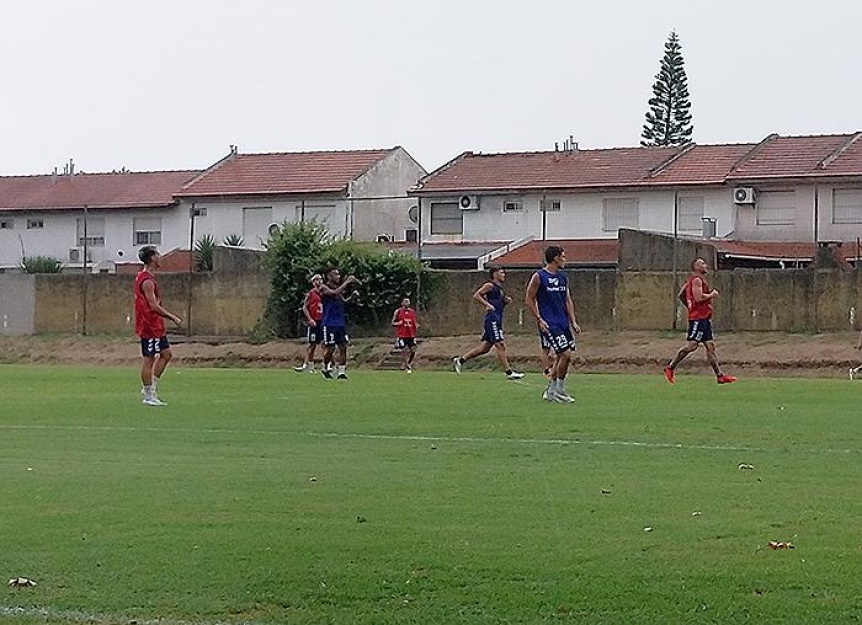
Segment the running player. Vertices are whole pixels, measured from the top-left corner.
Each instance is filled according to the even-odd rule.
[[[409,298],[405,297],[402,301],[400,307],[393,313],[392,324],[395,328],[396,336],[396,342],[398,349],[402,350],[403,360],[402,369],[408,373],[412,373],[412,363],[414,359],[416,350],[416,340],[418,325],[415,310],[410,306],[411,302]]]
[[[546,265],[532,276],[528,285],[525,299],[528,309],[535,318],[539,329],[544,338],[543,345],[548,343],[557,357],[550,371],[549,383],[542,399],[562,403],[570,403],[575,400],[565,391],[565,382],[571,358],[571,352],[575,347],[574,335],[580,332],[580,327],[577,323],[573,301],[569,291],[567,277],[561,270],[565,267],[566,261],[565,251],[559,246],[549,246],[545,251]]]
[[[723,373],[717,361],[711,319],[714,310],[713,301],[719,294],[718,290],[710,288],[706,281],[709,269],[705,259],[697,258],[691,264],[692,273],[678,294],[678,297],[688,309],[688,320],[687,343],[679,350],[670,363],[664,370],[665,377],[670,384],[675,383],[675,370],[678,365],[701,344],[705,346],[707,360],[714,372],[718,384],[728,384],[736,381],[735,377]]]
[[[494,268],[489,270],[489,281],[482,285],[473,295],[473,299],[485,308],[484,329],[480,344],[461,356],[453,359],[454,371],[460,375],[464,363],[471,359],[489,352],[494,347],[498,358],[508,380],[515,380],[523,378],[524,374],[513,370],[509,363],[506,351],[503,332],[503,314],[505,306],[511,302],[511,297],[506,296],[502,288],[506,278],[505,270],[501,268]]]
[[[323,339],[323,328],[321,323],[323,316],[323,306],[319,289],[323,282],[323,277],[319,274],[314,274],[311,278],[312,287],[306,295],[303,302],[302,310],[307,328],[307,348],[303,364],[293,369],[297,372],[307,371],[314,374],[314,358],[316,349]]]
[[[324,353],[322,375],[328,379],[332,379],[335,347],[338,347],[338,353],[336,371],[338,379],[347,379],[346,371],[347,349],[349,338],[346,332],[346,318],[344,308],[344,303],[357,297],[355,290],[347,296],[343,295],[351,284],[360,284],[353,274],[342,280],[340,270],[336,268],[330,268],[326,273],[326,282],[318,288],[322,298],[323,313],[322,317]]]
[[[169,319],[179,327],[182,323],[181,318],[164,308],[154,273],[160,266],[160,255],[154,246],[141,247],[137,255],[145,267],[134,278],[135,329],[141,345],[142,365],[140,374],[142,385],[143,403],[150,406],[162,406],[167,405],[158,398],[157,391],[158,382],[172,357],[172,352],[166,333],[164,319]]]

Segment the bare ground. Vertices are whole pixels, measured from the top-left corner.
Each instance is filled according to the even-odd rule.
[[[723,334],[717,341],[719,358],[728,373],[748,375],[779,375],[825,377],[846,377],[848,368],[862,362],[862,355],[855,348],[857,337],[854,332],[821,334],[754,333]],[[683,333],[643,332],[586,332],[581,336],[573,367],[583,372],[656,372],[684,342]],[[139,347],[134,339],[102,337],[57,336],[40,337],[0,337],[0,363],[78,364],[95,365],[136,365],[139,361]],[[276,341],[260,344],[232,340],[179,337],[173,337],[175,364],[189,366],[238,366],[287,367],[300,363],[304,347],[300,341]],[[452,358],[476,344],[476,336],[436,337],[423,339],[417,353],[416,368],[447,368]],[[351,346],[350,357],[352,366],[374,367],[390,353],[391,339],[356,339]],[[510,359],[517,368],[539,370],[538,347],[536,337],[510,335],[507,342]],[[692,371],[706,371],[703,353],[699,351],[688,358],[683,367]],[[470,363],[469,367],[494,367],[497,360],[491,355]]]

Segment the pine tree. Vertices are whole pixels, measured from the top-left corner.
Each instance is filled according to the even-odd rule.
[[[693,131],[691,120],[689,94],[680,41],[676,33],[671,31],[653,88],[653,97],[648,101],[649,108],[645,117],[641,141],[641,146],[657,146],[680,145],[689,142]]]

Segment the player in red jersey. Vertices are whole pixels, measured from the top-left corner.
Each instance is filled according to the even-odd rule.
[[[398,348],[402,350],[403,358],[402,369],[408,373],[412,373],[412,363],[415,356],[418,325],[415,310],[410,307],[411,302],[409,298],[405,297],[402,301],[400,307],[393,313],[392,324],[395,328]]]
[[[314,359],[316,348],[323,342],[323,328],[321,323],[323,316],[323,304],[319,289],[323,282],[323,277],[319,274],[314,274],[311,278],[312,289],[307,293],[303,303],[302,310],[307,328],[307,348],[305,358],[302,366],[294,367],[294,371],[314,373]]]
[[[152,406],[162,406],[166,404],[157,397],[157,386],[160,378],[172,357],[172,352],[166,334],[164,319],[169,319],[179,327],[182,323],[181,318],[162,307],[161,298],[155,276],[155,272],[160,266],[160,255],[154,246],[143,246],[138,253],[138,257],[144,265],[143,269],[136,275],[134,284],[135,329],[141,343],[142,361],[141,375],[143,403]]]
[[[675,383],[675,369],[687,356],[697,350],[700,344],[705,345],[707,360],[715,373],[718,384],[726,384],[735,382],[736,378],[723,373],[717,361],[711,319],[714,310],[713,301],[720,293],[715,289],[710,289],[706,279],[709,269],[705,259],[697,258],[691,263],[692,274],[679,292],[678,296],[688,310],[689,321],[686,345],[681,348],[663,372],[668,382]]]

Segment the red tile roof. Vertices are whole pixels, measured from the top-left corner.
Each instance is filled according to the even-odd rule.
[[[92,209],[111,208],[145,208],[170,206],[175,203],[173,195],[187,182],[200,172],[186,170],[180,171],[106,173],[79,173],[74,175],[0,176],[0,210],[80,209],[85,205]]]
[[[415,193],[445,193],[564,189],[580,189],[669,185],[722,184],[760,179],[847,176],[862,177],[862,132],[853,134],[781,137],[773,134],[757,144],[692,145],[662,148],[651,147],[581,150],[570,152],[509,153],[484,155],[467,152],[424,178]]]
[[[480,154],[467,153],[423,179],[421,192],[446,192],[539,189],[583,188],[632,185],[641,181],[650,169],[656,167],[681,151],[680,147],[664,148],[621,148],[602,150],[578,150],[571,152],[536,152],[532,153]]]
[[[618,249],[619,245],[617,239],[580,239],[578,240],[533,240],[493,260],[489,264],[494,266],[513,267],[540,267],[544,262],[544,250],[551,245],[556,245],[565,249],[568,265],[596,264],[609,265],[616,265],[618,261]]]
[[[229,157],[187,185],[177,196],[184,197],[235,195],[246,195],[339,192],[345,190],[348,184],[368,170],[397,148],[372,150],[249,154],[237,154],[234,158]]]

